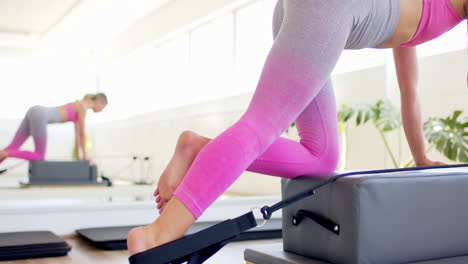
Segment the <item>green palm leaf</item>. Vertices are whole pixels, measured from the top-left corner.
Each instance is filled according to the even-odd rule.
[[[468,132],[464,129],[468,128],[468,123],[465,117],[462,122],[459,118],[463,112],[459,110],[455,110],[452,115],[445,118],[439,118],[433,117],[424,123],[424,134],[429,143],[435,144],[437,150],[445,155],[449,159],[453,161],[466,162],[468,161],[468,138],[467,140]]]

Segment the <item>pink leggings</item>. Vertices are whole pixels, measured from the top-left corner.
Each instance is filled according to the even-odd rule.
[[[347,26],[352,22],[345,8],[336,9],[329,5],[329,1],[313,1],[295,0],[285,0],[284,5],[284,15],[274,14],[282,19],[275,21],[275,41],[264,66],[258,86],[246,112],[239,120],[204,147],[197,156],[174,194],[191,212],[196,219],[247,169],[254,172],[289,178],[305,175],[329,173],[333,172],[338,162],[339,151],[336,106],[330,75],[346,43],[351,27]],[[295,121],[302,141],[296,142],[279,137]],[[322,21],[327,21],[325,30]]]
[[[18,158],[33,161],[40,160],[44,160],[46,152],[47,140],[47,125],[50,123],[57,123],[61,122],[60,111],[56,108],[37,106],[33,106],[28,110],[17,131],[11,143],[4,149],[9,153],[9,157]],[[35,147],[35,151],[31,151],[19,150],[19,149],[30,135],[33,137]],[[0,160],[1,163],[4,160]]]

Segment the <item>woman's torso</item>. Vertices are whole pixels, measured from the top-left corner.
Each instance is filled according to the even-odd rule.
[[[78,120],[78,113],[80,105],[80,101],[77,101],[70,103],[61,106],[55,107],[59,110],[60,114],[61,121],[62,123],[67,122],[77,122]]]
[[[422,17],[423,5],[423,0],[400,0],[400,15],[398,23],[396,28],[391,38],[381,46],[378,48],[391,48],[398,47],[401,45],[410,41],[418,30],[419,24]],[[465,0],[429,0],[432,1],[449,1],[455,12],[461,17],[465,18],[466,16],[464,4],[465,4]]]

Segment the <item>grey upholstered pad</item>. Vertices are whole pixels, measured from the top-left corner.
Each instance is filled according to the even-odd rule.
[[[367,264],[406,263],[468,255],[468,171],[464,169],[441,169],[373,175],[345,177],[318,190],[316,195],[305,199],[285,208],[283,212],[283,237],[285,250],[301,255],[323,260],[336,264]],[[341,234],[336,235],[307,218],[298,226],[292,225],[292,216],[300,209],[308,210],[326,217],[340,225]],[[293,180],[283,180],[282,185],[283,198],[288,197],[310,188],[324,179],[303,178]]]
[[[26,185],[74,185],[89,184],[93,185],[102,184],[97,182],[97,169],[95,165],[91,165],[88,161],[83,161],[79,160],[77,161],[33,161],[29,163],[29,183]]]
[[[284,251],[282,243],[272,244],[264,245],[252,248],[249,248],[244,251],[244,257],[245,261],[255,264],[331,264],[328,262],[324,262],[308,258],[288,252]],[[407,264],[464,264],[468,263],[468,255],[463,257],[458,257],[442,259],[433,260]]]

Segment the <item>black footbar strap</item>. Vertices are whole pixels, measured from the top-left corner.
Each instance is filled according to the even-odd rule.
[[[241,233],[258,226],[252,211],[239,217],[222,222],[211,227],[193,234],[160,246],[134,255],[129,258],[129,263],[134,264],[178,264],[187,262],[190,264],[201,264],[232,240],[236,238]]]
[[[379,174],[397,172],[412,171],[432,169],[454,168],[463,167],[468,167],[468,164],[457,164],[453,165],[428,166],[420,167],[401,168],[393,169],[374,170],[360,171],[355,171],[336,175],[320,183],[308,190],[281,201],[271,206],[266,206],[262,207],[261,212],[265,220],[269,220],[274,212],[298,201],[310,196],[314,195],[316,190],[339,179],[347,176],[360,175]]]

